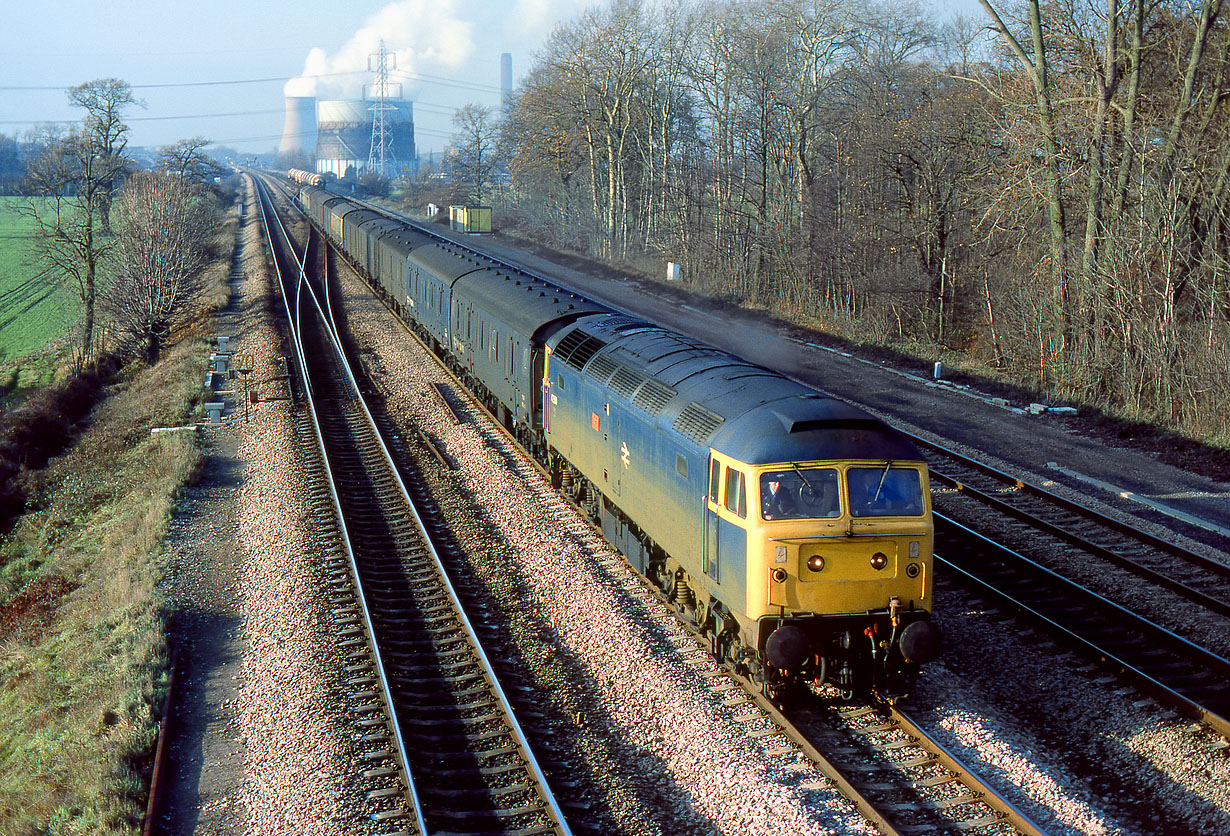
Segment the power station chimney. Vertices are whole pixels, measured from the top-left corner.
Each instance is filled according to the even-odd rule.
[[[285,101],[285,119],[282,137],[278,149],[279,154],[305,153],[311,156],[314,152],[317,139],[316,98],[311,96],[286,96]]]
[[[506,116],[511,108],[512,94],[512,57],[511,53],[502,53],[500,59],[501,81],[501,107]]]

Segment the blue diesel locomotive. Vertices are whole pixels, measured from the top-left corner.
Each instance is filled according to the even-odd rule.
[[[759,366],[487,259],[319,188],[303,185],[299,198],[313,220],[406,322],[442,357],[598,525],[610,541],[707,637],[715,655],[774,695],[792,681],[830,682],[847,694],[872,692],[889,699],[909,692],[921,666],[938,656],[942,641],[929,619],[933,578],[933,534],[927,466],[913,444],[874,417]]]

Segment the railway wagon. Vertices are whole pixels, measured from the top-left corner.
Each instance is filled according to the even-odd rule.
[[[458,363],[464,363],[465,353],[462,346],[450,347],[456,330],[451,323],[452,287],[459,277],[476,269],[476,265],[448,244],[433,240],[411,252],[406,259],[405,294],[413,316],[434,347],[446,352],[446,357],[452,355]]]
[[[357,231],[362,240],[357,263],[364,267],[367,276],[371,277],[385,292],[389,301],[397,305],[399,312],[405,305],[406,274],[408,253],[415,248],[429,244],[429,238],[391,219],[382,218],[362,223]]]
[[[342,245],[342,219],[347,212],[356,210],[360,207],[342,197],[333,197],[323,201],[321,205],[321,220],[323,227],[330,239],[340,246]]]
[[[298,169],[290,169],[288,172],[288,178],[298,184],[319,187],[323,186],[324,182],[323,176],[317,173]]]
[[[890,697],[908,693],[920,667],[939,653],[941,638],[929,621],[932,582],[932,526],[926,465],[908,440],[868,414],[711,347],[617,312],[537,278],[513,271],[447,242],[421,241],[422,233],[357,214],[353,219],[377,252],[370,277],[534,455],[602,527],[607,538],[708,636],[716,655],[757,680],[769,694],[801,678],[832,682],[846,692],[872,691]],[[314,194],[304,202],[321,207],[318,225],[331,235],[340,218],[351,218],[352,204]]]
[[[342,227],[341,245],[343,250],[354,264],[366,273],[371,274],[371,266],[369,246],[372,229],[371,225],[365,222],[383,220],[381,215],[369,209],[359,207],[345,212],[341,215]],[[336,212],[338,207],[333,207]]]
[[[307,186],[301,186],[299,193],[299,199],[311,220],[319,227],[323,229],[323,204],[327,200],[338,196],[322,188]]]
[[[576,318],[609,309],[553,285],[522,274],[490,268],[467,271],[453,280],[450,297],[450,352],[473,388],[480,388],[504,425],[514,430],[524,445],[541,458],[542,405],[546,339]]]

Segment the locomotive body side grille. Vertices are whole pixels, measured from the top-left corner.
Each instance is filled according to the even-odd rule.
[[[645,380],[645,376],[624,367],[619,367],[610,381],[610,386],[616,393],[629,400],[633,399],[633,394],[637,387]]]
[[[677,394],[674,389],[650,378],[641,387],[634,399],[634,405],[653,416],[660,414],[667,404]]]
[[[586,366],[585,373],[592,379],[600,383],[606,383],[610,378],[613,373],[620,369],[617,363],[604,355],[592,359]]]
[[[674,429],[681,434],[699,444],[706,444],[708,440],[723,422],[724,418],[696,403],[690,403],[681,413],[674,423]]]
[[[580,371],[592,356],[607,344],[606,343],[579,330],[574,330],[561,340],[554,352],[555,357]]]

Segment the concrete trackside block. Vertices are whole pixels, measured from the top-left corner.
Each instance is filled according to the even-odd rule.
[[[183,425],[185,426],[167,427],[157,427],[150,429],[151,436],[166,433],[184,432],[187,431],[195,432],[199,429],[198,425]]]
[[[209,416],[209,423],[221,423],[222,417],[222,413],[226,405],[221,402],[208,402],[203,405]]]

